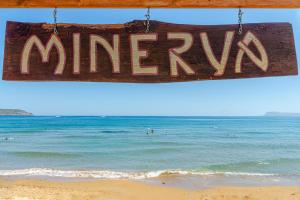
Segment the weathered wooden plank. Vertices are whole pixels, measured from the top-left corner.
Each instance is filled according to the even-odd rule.
[[[300,8],[300,0],[4,0],[0,2],[0,7],[7,8],[52,8],[56,7],[67,8],[130,8],[143,8],[147,7],[158,8],[235,8],[239,7],[246,8]]]
[[[150,22],[150,33],[145,34],[145,26],[143,21],[134,21],[126,24],[102,25],[58,24],[58,35],[53,34],[54,25],[41,23],[36,24],[30,23],[7,22],[3,76],[3,80],[30,81],[87,81],[110,82],[172,82],[202,80],[225,79],[294,75],[298,74],[292,26],[288,23],[243,24],[243,35],[238,35],[238,25],[216,25],[206,26],[173,24],[154,21]]]

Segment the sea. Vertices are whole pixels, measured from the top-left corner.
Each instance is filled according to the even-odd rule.
[[[175,186],[179,185],[194,189],[219,185],[300,185],[300,117],[203,117],[172,117],[140,116],[50,116],[7,117],[3,115],[0,119],[0,177],[50,178],[74,179],[78,180],[91,179],[128,179],[166,185]]]

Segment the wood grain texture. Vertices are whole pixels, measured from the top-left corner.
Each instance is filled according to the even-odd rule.
[[[55,75],[54,72],[58,62],[58,55],[57,51],[54,47],[50,52],[49,62],[43,63],[41,58],[41,54],[36,47],[33,47],[29,61],[29,74],[22,74],[20,69],[21,57],[24,46],[29,37],[33,35],[38,36],[43,44],[45,45],[53,33],[53,24],[36,23],[7,22],[6,32],[3,77],[4,80],[26,81],[81,81],[114,82],[153,83],[224,79],[229,79],[259,77],[297,75],[298,73],[292,26],[288,23],[243,24],[243,35],[237,35],[238,25],[207,25],[203,26],[195,25],[183,25],[166,23],[155,21],[151,21],[151,33],[157,33],[158,37],[158,41],[143,41],[139,44],[141,49],[148,50],[148,57],[141,59],[141,64],[144,66],[158,65],[158,75],[132,75],[132,69],[130,43],[129,38],[131,34],[144,33],[145,28],[143,21],[134,21],[125,24],[101,25],[63,24],[58,24],[59,37],[63,44],[66,52],[66,64],[62,75]],[[244,38],[247,32],[253,33],[263,45],[268,56],[269,61],[267,70],[265,71],[255,65],[249,57],[245,55],[242,60],[242,73],[236,73],[235,68],[236,58],[240,49],[237,44]],[[112,63],[108,54],[102,46],[98,44],[97,59],[97,73],[90,73],[90,34],[100,35],[112,45],[112,34],[120,34],[120,73],[112,73]],[[181,46],[184,42],[180,40],[168,40],[167,35],[168,32],[172,33],[177,32],[183,32],[190,33],[193,37],[193,43],[190,49],[186,52],[181,54],[182,59],[195,71],[195,74],[189,75],[179,68],[179,76],[173,78],[170,74],[170,70],[169,49]],[[210,41],[211,47],[218,61],[221,59],[225,35],[227,31],[234,31],[235,34],[230,51],[224,74],[220,76],[215,76],[216,70],[208,60],[202,45],[200,37],[200,33],[206,33]],[[80,33],[80,74],[73,74],[73,33]],[[253,44],[249,44],[249,49],[260,58],[259,53]]]
[[[158,8],[235,8],[239,7],[246,8],[300,8],[300,0],[0,0],[0,7],[5,8],[52,8],[56,7],[65,8],[143,8],[147,7]]]

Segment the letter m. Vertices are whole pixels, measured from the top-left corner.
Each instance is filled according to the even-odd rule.
[[[41,41],[36,35],[32,35],[26,42],[23,49],[21,60],[21,73],[24,74],[29,74],[29,60],[30,54],[34,45],[36,46],[40,53],[42,58],[42,62],[44,63],[49,62],[49,58],[50,52],[54,45],[56,47],[59,58],[59,60],[54,73],[55,75],[59,75],[62,74],[65,66],[66,58],[65,51],[61,41],[60,40],[55,34],[52,34],[49,40],[46,45],[46,46],[43,45]]]

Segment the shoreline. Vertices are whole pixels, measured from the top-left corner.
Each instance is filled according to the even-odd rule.
[[[242,172],[222,172],[202,171],[204,172],[196,171],[170,170],[144,171],[121,171],[99,170],[64,170],[45,168],[31,168],[29,169],[0,170],[0,179],[11,181],[24,180],[41,180],[59,182],[69,182],[106,181],[125,180],[148,184],[156,186],[179,188],[179,189],[198,190],[220,187],[226,187],[230,186],[235,187],[272,187],[285,186],[289,187],[300,186],[300,175],[294,174],[287,175],[281,174],[248,173]]]
[[[126,181],[139,183],[156,186],[183,189],[194,191],[213,188],[220,187],[282,187],[300,187],[300,180],[296,177],[285,179],[281,177],[277,176],[271,177],[258,177],[231,176],[207,175],[203,176],[195,175],[184,175],[172,174],[170,175],[162,175],[157,177],[136,179],[128,178],[104,178],[82,177],[67,177],[45,176],[25,176],[21,175],[13,176],[0,176],[0,180],[8,181],[12,182],[22,180],[54,182],[64,183],[81,182],[87,182],[110,181]]]
[[[52,199],[65,199],[80,200],[91,199],[108,199],[135,200],[151,200],[155,199],[172,200],[191,200],[195,199],[200,200],[204,199],[215,200],[227,199],[244,200],[263,200],[267,199],[270,200],[274,199],[287,200],[296,200],[300,199],[300,187],[281,186],[245,187],[228,186],[226,187],[217,187],[200,190],[192,190],[169,187],[164,187],[135,181],[123,180],[106,180],[84,181],[74,181],[66,182],[35,179],[28,179],[6,180],[0,177],[0,199],[30,200],[37,199],[49,200]]]

